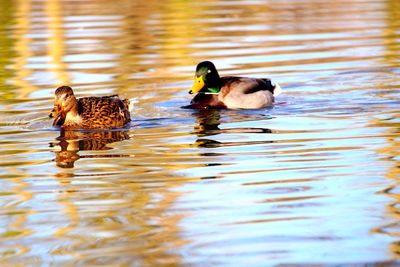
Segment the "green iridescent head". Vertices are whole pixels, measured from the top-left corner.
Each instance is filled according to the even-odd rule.
[[[195,76],[194,78],[195,80],[193,85],[188,94],[199,93],[219,93],[221,85],[220,84],[220,77],[213,63],[209,61],[203,61],[197,65]]]

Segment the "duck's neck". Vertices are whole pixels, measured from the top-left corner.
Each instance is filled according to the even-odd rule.
[[[65,121],[63,125],[63,127],[73,127],[78,126],[80,125],[82,121],[80,115],[79,117],[78,108],[78,103],[76,99],[74,97],[68,104],[65,108]]]
[[[220,87],[209,87],[207,88],[209,93],[214,94],[219,94],[220,90]]]
[[[221,79],[218,74],[217,72],[216,75],[209,80],[206,84],[206,93],[215,94],[219,94],[221,89]]]
[[[78,114],[78,103],[76,98],[74,97],[72,97],[64,109],[66,114],[71,114],[73,116],[77,116]]]

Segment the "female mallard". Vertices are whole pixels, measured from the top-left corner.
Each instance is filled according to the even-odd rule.
[[[64,129],[104,129],[121,128],[131,121],[130,117],[129,106],[130,101],[126,99],[121,100],[117,95],[98,97],[90,97],[76,98],[71,88],[67,86],[62,86],[56,89],[54,107],[49,117],[52,118],[54,117],[53,126],[59,126]]]
[[[272,83],[269,79],[238,77],[229,76],[225,77],[220,77],[213,63],[209,61],[204,61],[197,65],[194,84],[189,92],[190,94],[197,93],[197,95],[193,98],[189,107],[194,108],[217,108],[240,109],[256,109],[265,107],[273,104],[274,100],[274,97],[281,93],[280,85]]]

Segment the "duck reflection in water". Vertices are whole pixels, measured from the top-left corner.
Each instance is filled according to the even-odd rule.
[[[199,147],[211,147],[232,146],[249,145],[258,143],[261,141],[234,142],[221,142],[203,137],[217,135],[224,133],[235,133],[239,134],[244,133],[272,133],[273,131],[267,128],[261,128],[247,127],[241,128],[237,127],[233,128],[226,128],[222,129],[220,128],[221,120],[221,112],[225,112],[218,109],[199,109],[193,114],[197,116],[196,123],[193,133],[199,137],[196,141],[195,145]],[[241,114],[236,112],[228,115],[231,115],[227,121],[228,123],[246,121],[246,118],[251,117],[252,120],[254,120],[254,116],[249,116],[245,114]],[[267,143],[271,143],[274,141],[262,141],[262,143],[269,142]]]
[[[80,156],[77,152],[87,150],[109,150],[113,148],[106,145],[128,139],[130,138],[127,130],[121,131],[75,131],[61,130],[60,135],[57,139],[59,142],[50,143],[50,147],[60,146],[61,150],[55,152],[56,156],[55,160],[58,167],[67,168],[73,168],[75,161],[81,158],[94,158],[117,157],[129,157],[129,155],[112,154],[90,155],[84,155]]]

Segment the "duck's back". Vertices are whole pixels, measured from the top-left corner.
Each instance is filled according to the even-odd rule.
[[[221,78],[222,83],[222,87],[225,88],[225,93],[233,91],[243,94],[250,94],[254,93],[258,91],[268,91],[273,94],[274,90],[274,87],[270,79],[262,78],[237,77],[233,76],[227,76]]]
[[[91,129],[96,129],[119,128],[125,126],[130,120],[129,103],[128,99],[121,100],[116,94],[112,96],[96,97],[84,97],[78,99],[78,115],[80,116],[82,123],[82,128]]]
[[[227,108],[232,109],[254,109],[263,108],[270,105],[274,102],[274,98],[273,94],[274,90],[274,87],[269,79],[241,77],[228,76],[221,78],[222,83],[221,92],[218,97],[219,100],[225,104]]]

